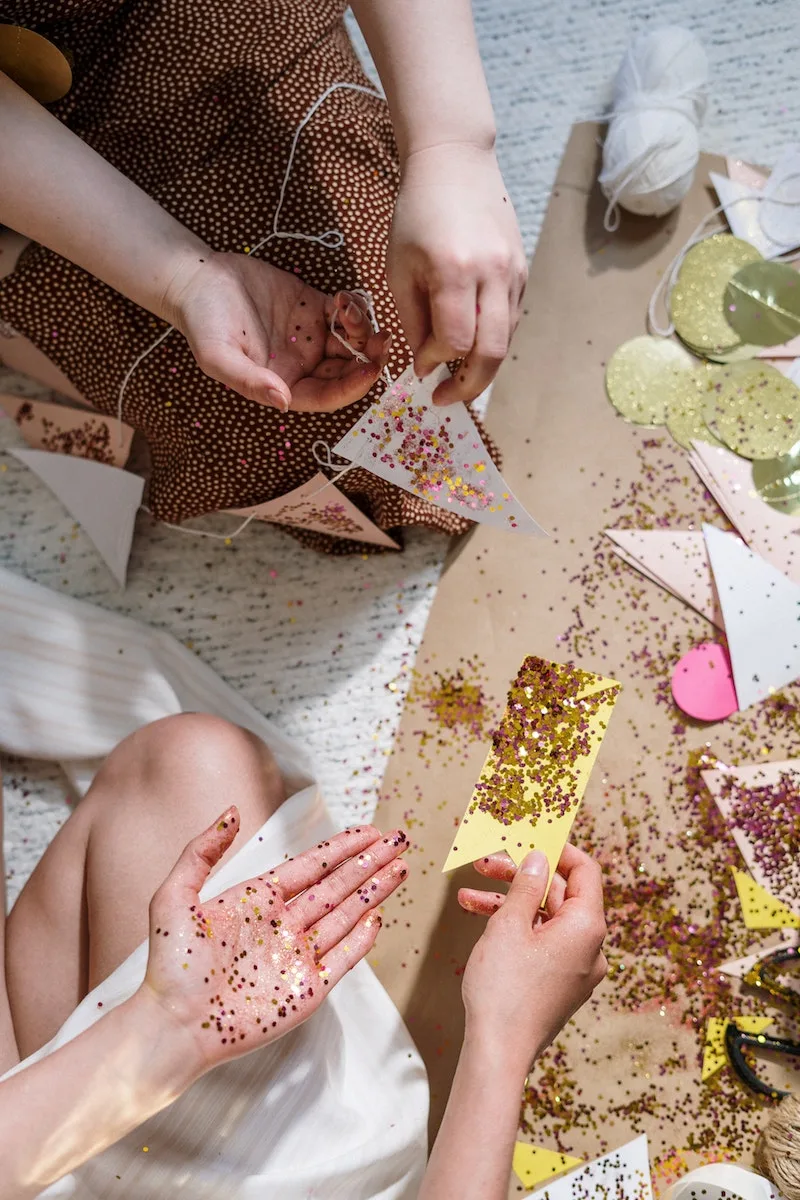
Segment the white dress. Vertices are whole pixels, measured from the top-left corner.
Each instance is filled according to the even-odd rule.
[[[198,1200],[409,1200],[417,1195],[426,1160],[428,1092],[424,1066],[395,1007],[365,962],[346,975],[314,1017],[278,1042],[210,1072],[166,1110],[42,1194],[79,1199],[160,1200],[177,1196]],[[183,647],[167,635],[55,593],[0,569],[0,748],[12,753],[60,762],[76,788],[85,792],[99,763],[121,739],[150,720],[183,711],[209,711],[250,729],[271,748],[283,772],[289,798],[200,894],[205,900],[328,837],[334,831],[307,761],[297,747]],[[48,1045],[14,1069],[18,1071],[71,1039],[135,991],[144,976],[148,946],[142,945],[81,1003]]]

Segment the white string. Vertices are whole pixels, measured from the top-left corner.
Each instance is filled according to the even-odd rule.
[[[728,208],[739,203],[768,201],[786,207],[799,207],[800,200],[790,200],[784,201],[756,193],[751,195],[737,197],[725,205],[719,204],[701,221],[670,263],[654,290],[649,301],[647,313],[647,324],[650,332],[657,336],[668,337],[674,333],[675,328],[671,315],[670,299],[681,267],[686,256],[692,247],[702,241],[726,230],[728,226],[720,225],[713,229],[707,229],[709,222]],[[670,322],[665,326],[659,325],[656,316],[656,308],[662,292],[664,293],[663,305]],[[800,248],[774,257],[773,261],[789,263],[800,258]]]
[[[222,534],[204,530],[194,529],[185,525],[179,525],[164,521],[158,522],[170,529],[186,534],[228,542],[240,535],[257,516],[255,512],[248,515],[245,520],[230,533]],[[146,505],[142,504],[141,509],[150,515],[154,515]]]
[[[644,150],[632,160],[628,173],[615,185],[604,216],[603,225],[607,232],[616,232],[620,225],[621,215],[619,200],[628,185],[638,174],[646,169],[658,153],[671,149],[679,143],[677,139],[667,141],[663,139]],[[666,186],[675,180],[670,178],[661,185]],[[675,178],[679,178],[683,171],[676,172]]]
[[[382,100],[381,94],[374,89],[353,83],[337,82],[328,87],[306,112],[294,134],[272,224],[272,231],[249,250],[249,255],[255,253],[274,239],[288,239],[315,242],[327,248],[340,248],[344,243],[344,237],[340,230],[329,230],[322,234],[314,235],[301,232],[280,230],[278,226],[301,133],[323,103],[337,90],[355,91]],[[119,429],[120,446],[123,441],[123,405],[124,395],[131,378],[141,362],[173,332],[175,327],[169,326],[156,340],[137,357],[125,375],[119,390],[117,404],[117,418]],[[332,329],[335,337],[361,361],[367,361],[348,342]]]

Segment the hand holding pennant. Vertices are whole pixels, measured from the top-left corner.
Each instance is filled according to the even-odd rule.
[[[617,682],[569,665],[558,665],[533,656],[524,661],[509,691],[505,713],[492,739],[492,746],[443,868],[445,872],[499,850],[505,850],[518,866],[529,850],[538,849],[547,855],[552,879],[578,809],[621,687]]]

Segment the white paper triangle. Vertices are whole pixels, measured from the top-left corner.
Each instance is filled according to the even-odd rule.
[[[765,698],[800,676],[800,588],[769,563],[748,549],[736,535],[705,525],[703,530],[723,615],[739,708],[743,710]]]
[[[548,1186],[528,1195],[539,1200],[574,1200],[578,1197],[611,1197],[615,1200],[653,1200],[652,1181],[649,1160],[647,1136],[641,1135],[618,1149],[570,1172]]]
[[[728,518],[751,549],[796,583],[800,583],[800,518],[775,511],[758,496],[753,485],[750,462],[721,447],[714,447],[695,441],[689,457],[692,466]]]
[[[777,949],[800,945],[800,930],[794,929],[787,929],[782,931],[778,940],[760,948],[741,958],[727,961],[717,966],[716,970],[733,978],[743,978],[756,963],[774,954]]]
[[[776,244],[783,244],[790,250],[800,245],[800,146],[790,145],[784,148],[763,189],[764,201],[760,204],[760,226],[767,237]]]
[[[437,408],[432,402],[433,391],[450,373],[443,365],[424,380],[417,379],[411,366],[396,380],[333,448],[333,452],[440,508],[476,522],[537,536],[547,536],[511,491],[489,455],[466,405],[459,403]]]
[[[686,602],[718,627],[723,628],[722,616],[716,598],[704,537],[701,531],[645,530],[604,530],[614,544],[615,551],[649,578],[658,583],[676,597]]]
[[[754,188],[714,172],[710,172],[710,178],[733,234],[752,245],[766,258],[773,258],[790,250],[794,247],[772,239],[761,225],[760,210],[765,202],[759,198],[761,193]]]
[[[90,539],[120,586],[124,587],[136,515],[142,499],[144,481],[139,477],[121,469],[81,458],[29,449],[13,448],[8,451],[36,474],[57,497]]]

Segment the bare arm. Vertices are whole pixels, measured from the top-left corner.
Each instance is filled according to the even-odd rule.
[[[4,132],[0,144],[0,223],[44,245],[73,262],[157,316],[173,319],[166,306],[167,293],[175,277],[208,254],[208,247],[0,71],[0,120]]]
[[[470,912],[492,916],[470,956],[464,976],[463,989],[466,1018],[464,1043],[445,1114],[419,1195],[419,1200],[506,1200],[523,1087],[530,1066],[605,975],[606,965],[601,948],[605,930],[600,869],[585,853],[567,845],[548,896],[545,918],[539,916],[549,871],[545,857],[537,852],[528,856],[518,872],[507,855],[492,855],[475,866],[486,876],[512,881],[507,895],[460,889],[458,902]]]
[[[527,1068],[506,1062],[502,1048],[464,1042],[454,1078],[444,1117],[437,1136],[418,1200],[444,1200],[456,1196],[466,1200],[506,1200],[512,1156],[519,1123],[521,1100]]]
[[[416,152],[447,143],[468,143],[485,150],[494,146],[495,122],[474,31],[470,0],[355,0],[351,6],[369,47],[387,95],[402,162]]]
[[[187,1053],[187,1043],[144,988],[69,1043],[0,1084],[0,1113],[17,1115],[17,1119],[0,1121],[1,1200],[26,1200],[37,1196],[45,1187],[112,1144],[177,1098],[201,1073],[199,1057]]]
[[[134,996],[57,1050],[0,1082],[0,1200],[29,1200],[59,1178],[109,1146],[172,1102],[207,1070],[274,1041],[312,1015],[339,980],[373,948],[381,921],[371,909],[387,899],[407,874],[398,858],[409,845],[402,830],[385,838],[371,825],[349,830],[239,886],[229,888],[208,907],[198,898],[211,870],[232,843],[240,826],[238,811],[232,807],[188,846],[150,904],[149,956],[145,980]],[[233,977],[236,965],[246,954],[260,969],[244,1010],[227,1009],[228,996],[209,1001],[208,976]],[[256,915],[262,908],[272,914],[273,939],[266,947]],[[371,883],[369,904],[361,900],[366,882]],[[286,1005],[276,1011],[275,991],[281,993]],[[191,963],[185,947],[192,938]]]

